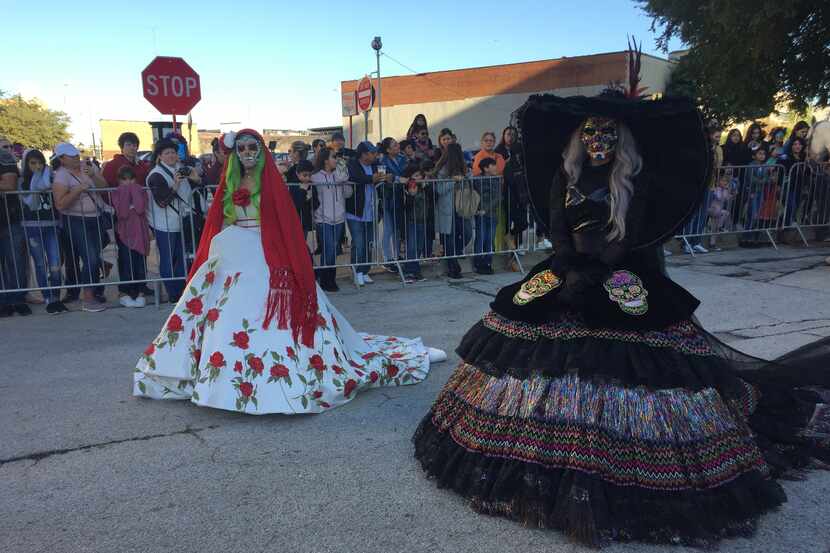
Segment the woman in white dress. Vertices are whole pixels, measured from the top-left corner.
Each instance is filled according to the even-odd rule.
[[[446,359],[444,352],[424,347],[420,340],[357,333],[329,301],[316,282],[298,218],[285,185],[259,133],[247,129],[225,139],[225,145],[233,150],[227,157],[220,184],[210,211],[186,290],[160,332],[140,357],[134,373],[134,395],[158,399],[188,399],[199,405],[253,414],[321,412],[349,401],[361,390],[373,387],[415,384],[426,378],[431,362]]]

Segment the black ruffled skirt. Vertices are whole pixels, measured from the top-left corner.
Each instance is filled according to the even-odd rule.
[[[691,320],[690,315],[657,328],[588,325],[585,313],[554,308],[545,322],[527,322],[492,310],[467,332],[456,352],[463,359],[413,436],[416,456],[429,476],[463,496],[480,512],[508,517],[531,526],[557,529],[584,543],[597,546],[609,540],[637,540],[705,546],[727,536],[751,534],[758,516],[787,500],[775,478],[790,470],[830,461],[830,340],[819,341],[774,362],[753,358],[726,346]],[[668,278],[641,270],[644,286],[671,290],[654,280]],[[675,316],[697,303],[682,297],[672,303]],[[511,297],[519,285],[507,288]]]

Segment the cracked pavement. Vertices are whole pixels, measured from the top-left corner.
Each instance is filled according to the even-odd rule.
[[[13,553],[212,551],[347,552],[588,552],[557,533],[528,529],[505,520],[477,515],[460,499],[425,479],[413,459],[409,437],[458,361],[452,351],[468,327],[480,317],[497,288],[518,278],[516,274],[502,273],[448,283],[427,264],[428,281],[403,288],[388,276],[378,276],[377,283],[358,292],[345,283],[332,300],[359,330],[423,338],[427,344],[449,350],[450,362],[435,365],[427,381],[416,386],[368,391],[349,404],[320,415],[254,417],[200,408],[185,402],[139,400],[129,396],[133,362],[161,326],[170,306],[140,310],[112,309],[99,314],[73,313],[56,317],[41,315],[0,320],[4,335],[0,379],[0,517],[0,551]],[[779,250],[735,250],[692,257],[677,254],[669,259],[670,275],[703,301],[697,315],[705,327],[729,343],[752,354],[770,358],[830,333],[830,266],[823,264],[829,248],[783,247]],[[722,542],[720,552],[827,553],[830,542],[828,501],[830,472],[812,472],[803,480],[783,481],[790,500],[781,509],[762,518],[756,537]],[[606,552],[686,553],[686,548],[615,543]]]

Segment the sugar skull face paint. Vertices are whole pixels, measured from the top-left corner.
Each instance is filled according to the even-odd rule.
[[[648,310],[648,304],[647,300],[648,292],[645,288],[640,277],[630,271],[620,270],[613,273],[609,279],[605,282],[604,287],[608,294],[609,299],[618,304],[621,310],[626,313],[632,315],[644,315]]]
[[[583,125],[580,136],[581,140],[585,147],[588,154],[592,159],[599,160],[605,160],[609,155],[613,153],[618,142],[618,131],[617,122],[613,119],[601,117],[589,117]]]
[[[243,135],[237,138],[235,148],[241,163],[246,169],[250,169],[256,166],[261,150],[260,142],[254,137],[246,135]]]

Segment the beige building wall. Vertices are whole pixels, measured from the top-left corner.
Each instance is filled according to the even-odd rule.
[[[429,126],[431,139],[435,142],[441,129],[447,126],[455,133],[464,149],[476,149],[480,147],[480,139],[483,132],[492,131],[500,138],[501,132],[510,122],[510,115],[527,100],[529,93],[520,93],[425,103],[396,105],[383,108],[383,135],[403,139],[415,116],[420,113],[425,115]],[[564,96],[573,95],[596,95],[603,89],[605,85],[568,88],[546,91]],[[364,139],[365,127],[363,114],[352,117],[352,129],[353,141],[355,145]],[[378,132],[378,109],[373,109],[369,116],[369,140],[374,143],[381,141]],[[344,133],[348,144],[349,136],[349,118],[344,118]]]

